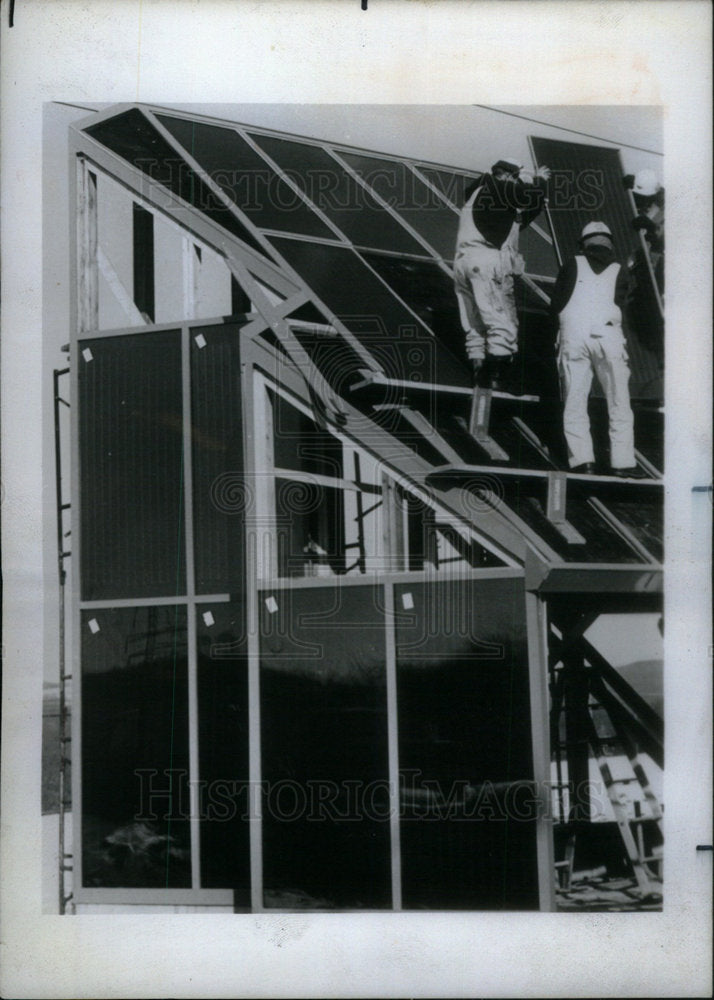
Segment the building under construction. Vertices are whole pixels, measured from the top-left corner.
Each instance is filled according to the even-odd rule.
[[[651,780],[663,767],[662,717],[586,637],[602,614],[662,614],[663,463],[661,313],[652,281],[652,323],[628,337],[639,480],[568,472],[549,301],[560,262],[573,254],[582,225],[606,214],[619,260],[646,249],[631,226],[634,211],[617,148],[529,136],[533,160],[566,178],[597,177],[597,200],[571,197],[521,233],[526,272],[517,281],[520,395],[472,387],[452,275],[456,228],[466,186],[479,176],[456,168],[146,105],[121,105],[90,115],[70,128],[73,197],[72,310],[68,368],[54,373],[58,444],[68,416],[72,446],[57,456],[59,565],[71,641],[62,663],[62,719],[71,684],[72,728],[63,726],[63,802],[72,799],[72,837],[60,819],[61,910],[88,911],[127,905],[228,910],[550,910],[578,903],[577,886],[606,879],[635,904],[656,905],[662,891],[661,799]],[[594,391],[589,404],[596,451],[607,451],[606,401]]]

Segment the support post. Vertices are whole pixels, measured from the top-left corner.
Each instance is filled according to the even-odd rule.
[[[89,170],[86,160],[78,159],[77,237],[78,267],[78,324],[80,333],[96,330],[99,324],[98,315],[98,252],[97,195],[97,176]]]
[[[534,778],[538,811],[536,835],[537,862],[540,910],[550,912],[555,911],[555,877],[550,770],[550,727],[548,697],[548,627],[545,601],[535,593],[525,592],[528,646],[530,702]]]

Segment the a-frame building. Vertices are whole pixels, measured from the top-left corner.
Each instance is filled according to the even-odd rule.
[[[71,177],[76,187],[69,375],[72,422],[71,483],[71,565],[73,846],[73,904],[79,908],[136,904],[237,909],[554,909],[556,868],[572,870],[574,837],[590,825],[589,761],[600,759],[625,860],[642,894],[657,886],[660,808],[642,767],[642,755],[662,766],[661,720],[589,643],[584,634],[601,613],[662,611],[661,374],[652,344],[631,341],[637,458],[647,477],[639,481],[570,474],[564,460],[548,298],[560,255],[571,252],[588,208],[554,212],[522,234],[526,271],[518,283],[522,395],[482,393],[475,409],[451,274],[458,206],[471,177],[456,169],[143,105],[126,105],[92,115],[71,128]],[[620,256],[632,250],[631,214],[616,151],[533,139],[534,157],[553,164],[598,160]],[[620,792],[630,779],[644,791],[635,817]],[[633,778],[617,777],[605,759],[614,749],[629,762]],[[597,447],[607,431],[602,399],[592,398]]]

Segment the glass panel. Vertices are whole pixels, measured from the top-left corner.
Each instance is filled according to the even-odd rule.
[[[259,227],[331,239],[335,239],[335,235],[258,153],[249,146],[235,130],[166,116],[158,115],[159,120],[183,146],[238,207]]]
[[[181,888],[191,886],[188,787],[188,730],[186,612],[182,607],[148,607],[87,611],[81,613],[82,682],[82,825],[83,885],[89,887]]]
[[[538,905],[535,828],[536,808],[533,797],[528,668],[523,580],[494,579],[402,584],[395,587],[401,815],[402,884],[405,909],[536,909]]]
[[[320,428],[312,419],[290,403],[280,394],[268,390],[268,397],[272,406],[274,462],[276,468],[294,470],[338,478],[343,478],[343,451],[341,442],[330,433]]]
[[[504,477],[500,480],[503,500],[525,523],[536,531],[543,539],[564,561],[580,563],[637,563],[641,560],[624,540],[608,525],[588,502],[590,495],[588,489],[575,482],[569,483],[567,498],[567,519],[585,540],[584,544],[569,544],[546,517],[546,486],[544,482],[525,479],[519,480]]]
[[[240,369],[240,326],[230,325],[195,328],[191,331],[192,425],[194,511],[194,545],[196,588],[198,593],[242,593],[244,586],[244,515],[251,498],[243,477],[243,438]]]
[[[426,251],[375,199],[324,150],[312,145],[252,133],[253,140],[298,184],[308,197],[345,235],[349,241],[359,245],[425,256]]]
[[[476,181],[477,177],[462,174],[445,169],[424,166],[415,162],[415,167],[457,208],[461,208],[466,199],[465,194],[468,187]]]
[[[315,483],[276,478],[276,504],[278,559],[278,573],[280,577],[299,576],[330,576],[343,573],[346,565],[345,557],[344,504],[342,490]]]
[[[199,745],[199,772],[201,780],[201,871],[203,888],[233,888],[235,908],[250,909],[250,854],[248,813],[249,759],[248,686],[245,608],[241,603],[201,605],[197,610]]]
[[[554,247],[545,240],[531,225],[519,232],[519,249],[525,259],[526,273],[540,275],[548,277],[556,277],[558,272],[558,265]],[[541,215],[538,221],[543,228],[547,227],[547,222],[545,216]]]
[[[435,334],[440,342],[461,364],[466,365],[465,336],[461,324],[453,279],[435,263],[391,257],[372,252],[363,251],[361,255],[367,262],[394,291],[422,320]]]
[[[82,341],[76,362],[79,367],[79,428],[81,511],[81,561],[82,597],[86,600],[178,595],[185,592],[181,348],[179,331],[160,332]]]
[[[612,513],[626,526],[655,559],[661,562],[664,556],[663,543],[663,513],[661,503],[656,499],[638,497],[630,501],[605,499],[605,506]]]
[[[369,156],[338,151],[341,158],[349,164],[373,190],[428,242],[438,254],[447,259],[453,259],[458,217],[431,188],[426,185],[403,163]]]
[[[265,906],[295,909],[385,908],[391,905],[385,648],[382,587],[334,586],[261,593],[261,709],[263,800],[263,841]]]
[[[444,346],[420,327],[415,317],[398,301],[379,279],[353,251],[349,249],[278,238],[273,238],[273,244],[295,270],[299,273],[334,316],[338,317],[382,365],[388,378],[411,381],[461,386],[471,385],[467,368]]]
[[[133,109],[86,129],[87,134],[130,163],[221,226],[261,253],[266,253],[253,237],[201,179],[175,151],[138,109]]]

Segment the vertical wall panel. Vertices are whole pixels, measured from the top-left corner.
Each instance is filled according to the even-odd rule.
[[[260,602],[264,884],[266,907],[325,909],[390,907],[391,893],[385,642],[382,587],[325,587],[262,593]]]
[[[245,481],[243,473],[242,418],[240,384],[240,329],[236,324],[191,329],[191,368],[194,537],[196,593],[242,592],[244,587],[245,513],[255,496],[254,483]]]
[[[83,882],[86,887],[182,888],[191,886],[187,787],[188,749],[186,612],[183,607],[166,606],[87,611],[81,614],[82,685],[82,824]]]
[[[185,591],[185,561],[184,557],[181,370],[180,338],[178,330],[108,338],[80,342],[76,363],[79,369],[79,431],[81,510],[81,590],[83,600],[182,595]]]
[[[198,651],[199,773],[201,785],[201,883],[204,888],[233,888],[236,908],[250,909],[250,856],[248,822],[249,745],[248,740],[248,686],[245,606],[233,602],[229,604],[201,605],[196,610]]]
[[[538,897],[529,688],[523,581],[498,579],[396,585],[395,610],[397,617],[397,662],[403,906],[412,909],[538,909]]]

